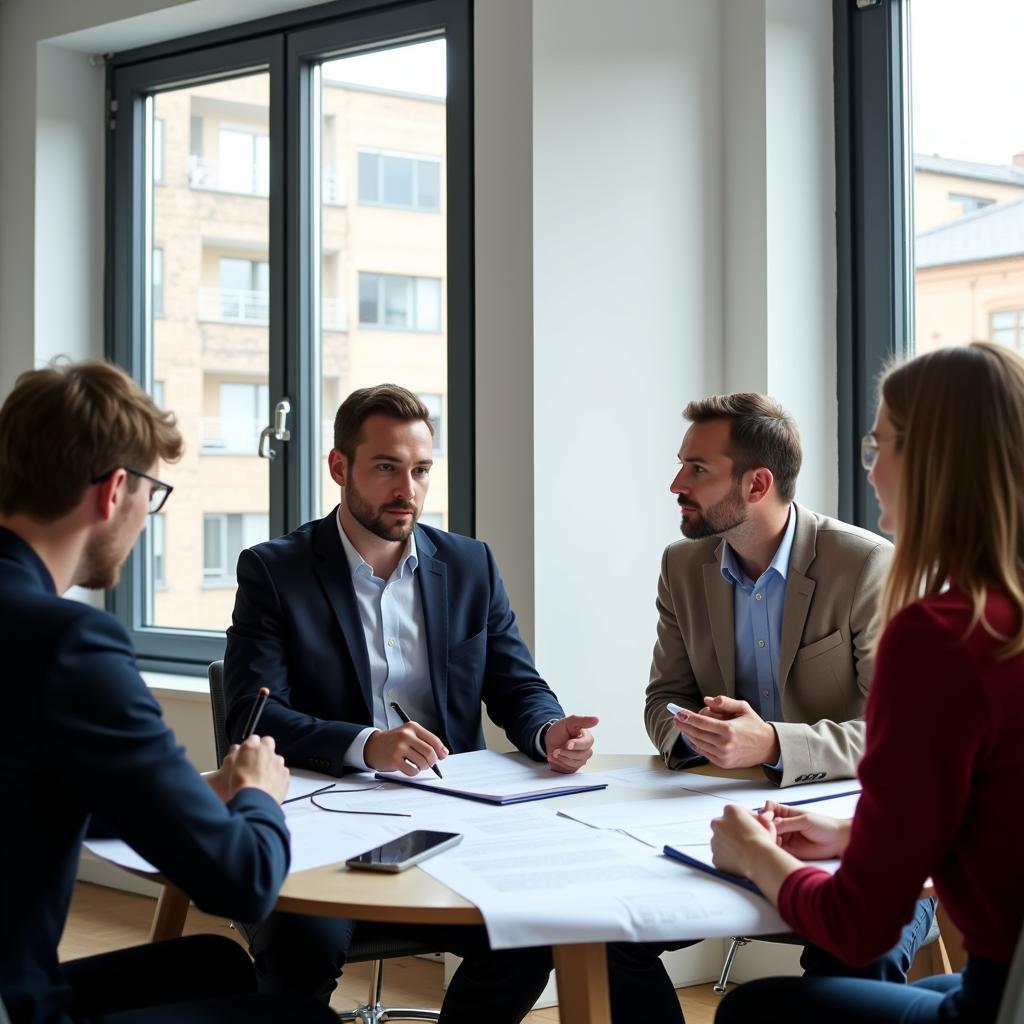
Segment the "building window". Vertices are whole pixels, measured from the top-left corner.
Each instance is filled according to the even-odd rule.
[[[443,406],[442,395],[427,393],[418,396],[429,411],[431,423],[433,427],[433,450],[436,455],[443,451],[443,418],[442,414]]]
[[[423,512],[418,520],[423,524],[438,529],[445,529],[444,524],[444,517],[443,513],[435,512]]]
[[[268,538],[269,518],[265,513],[208,513],[203,516],[203,568],[204,586],[235,586],[235,570],[240,552]]]
[[[433,157],[416,157],[361,149],[358,154],[359,202],[363,205],[376,205],[435,212],[440,211],[440,159]]]
[[[202,451],[207,454],[243,455],[256,456],[260,433],[269,420],[269,386],[263,382],[223,382],[218,387],[219,415],[214,417],[204,417],[202,427]]]
[[[436,333],[440,331],[440,280],[435,278],[422,278],[383,274],[359,272],[359,320],[361,326],[388,328],[396,330],[417,331]]]
[[[166,541],[165,534],[165,515],[161,513],[151,517],[149,524],[151,552],[150,570],[153,587],[157,589],[166,589],[165,562]]]
[[[152,253],[151,299],[153,316],[164,316],[165,311],[164,302],[164,284],[163,249],[155,248]]]
[[[990,316],[990,340],[1014,349],[1020,350],[1022,346],[1022,326],[1024,326],[1024,309],[993,311]]]
[[[152,150],[153,162],[153,184],[163,184],[164,180],[164,122],[162,118],[154,118],[153,125],[153,146]]]
[[[219,132],[219,152],[218,185],[221,190],[264,196],[269,195],[269,138],[267,134],[245,129],[222,127]]]
[[[960,210],[960,217],[992,205],[996,202],[994,199],[967,194],[963,194],[950,192],[948,195],[949,202],[958,206]]]

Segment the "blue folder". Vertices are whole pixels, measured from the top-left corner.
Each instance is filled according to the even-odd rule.
[[[664,854],[685,864],[719,879],[747,890],[759,896],[763,896],[761,890],[747,878],[723,871],[715,867],[689,855],[672,846],[666,845],[663,850]]]

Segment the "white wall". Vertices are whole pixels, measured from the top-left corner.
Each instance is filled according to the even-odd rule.
[[[536,657],[567,709],[600,715],[599,749],[623,753],[649,750],[641,715],[655,625],[654,594],[661,552],[678,535],[678,511],[668,490],[682,429],[680,412],[687,399],[721,387],[721,292],[720,23],[716,0],[649,0],[640,8],[614,0],[562,0],[534,5],[534,488]]]
[[[831,5],[807,0],[723,0],[723,143],[725,184],[724,337],[725,391],[766,391],[780,400],[795,417],[802,434],[805,461],[798,485],[797,499],[823,512],[835,515],[838,495],[836,369],[836,263]]]

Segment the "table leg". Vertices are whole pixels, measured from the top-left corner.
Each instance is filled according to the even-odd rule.
[[[589,943],[587,944],[559,945],[554,948],[554,960],[559,1003],[559,1013],[561,1024],[610,1024],[610,1011],[605,943]]]
[[[151,926],[150,937],[151,942],[180,937],[182,934],[189,906],[189,898],[184,892],[169,884],[165,884],[157,904]]]

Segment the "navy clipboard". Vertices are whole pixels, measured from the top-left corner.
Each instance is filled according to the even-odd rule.
[[[495,794],[483,793],[461,789],[440,784],[423,785],[410,778],[401,778],[382,773],[376,773],[375,778],[381,781],[403,785],[423,791],[502,806],[541,800],[607,788],[607,783],[577,784],[548,789],[505,794]]]
[[[723,871],[692,856],[683,852],[672,846],[667,845],[662,849],[665,855],[712,876],[747,890],[759,896],[763,896],[761,890],[747,878]]]

